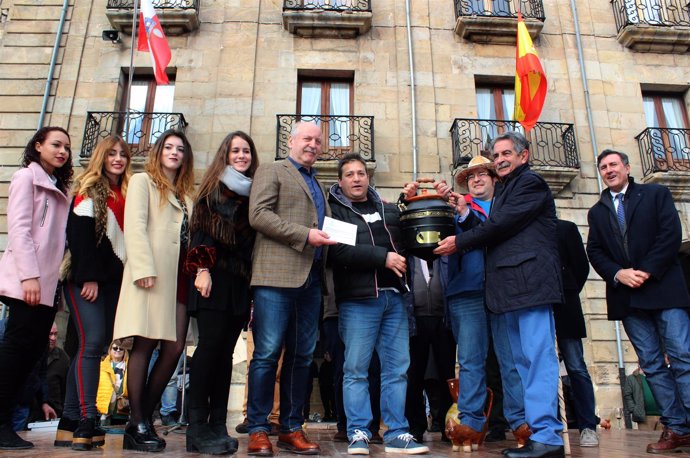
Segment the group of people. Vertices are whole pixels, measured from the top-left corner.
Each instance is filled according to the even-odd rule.
[[[519,444],[503,452],[508,457],[558,457],[564,454],[557,409],[558,369],[556,338],[574,384],[582,446],[598,445],[593,389],[582,355],[581,334],[561,333],[553,313],[577,298],[587,276],[580,262],[569,267],[564,260],[577,233],[574,251],[582,260],[582,244],[576,226],[565,227],[566,249],[559,246],[555,203],[547,183],[529,167],[529,144],[523,135],[508,131],[491,142],[493,161],[479,156],[455,177],[461,195],[443,180],[433,185],[454,209],[455,234],[440,241],[435,253],[441,258],[433,263],[408,256],[401,244],[400,207],[383,200],[370,184],[366,163],[359,154],[346,154],[338,164],[338,182],[325,192],[313,168],[322,151],[322,129],[314,123],[298,122],[290,133],[288,159],[260,166],[253,139],[239,130],[226,135],[195,193],[192,148],[182,131],[163,132],[149,154],[144,173],[131,175],[131,156],[125,141],[115,135],[99,142],[85,170],[73,182],[68,132],[54,126],[38,130],[25,149],[22,167],[11,179],[8,207],[8,245],[0,264],[0,299],[11,307],[4,341],[0,347],[0,449],[26,449],[33,445],[12,432],[10,417],[21,384],[45,348],[48,331],[53,322],[59,278],[79,337],[79,351],[70,368],[65,405],[55,443],[84,451],[104,444],[104,431],[98,426],[96,402],[100,358],[113,338],[134,337],[125,381],[131,409],[122,444],[125,449],[155,452],[166,448],[152,424],[152,414],[183,352],[190,315],[197,319],[199,333],[189,391],[187,452],[234,454],[239,443],[227,434],[226,418],[234,345],[250,317],[254,347],[247,380],[248,455],[273,456],[271,439],[276,373],[280,369],[278,447],[299,454],[319,454],[321,447],[304,433],[304,409],[324,296],[334,299],[342,354],[342,403],[349,454],[369,454],[369,444],[379,428],[373,422],[369,376],[374,354],[380,365],[380,415],[387,427],[383,439],[387,453],[422,454],[430,451],[410,411],[420,411],[421,385],[418,378],[424,339],[410,341],[410,334],[429,335],[443,320],[410,320],[410,310],[432,309],[431,297],[440,298],[457,346],[459,369],[458,419],[447,423],[445,433],[456,448],[477,449],[486,436],[486,357],[492,341],[501,373],[504,414]],[[667,188],[633,183],[626,154],[606,149],[598,158],[598,169],[608,188],[590,211],[587,249],[592,266],[606,282],[609,319],[622,319],[659,406],[664,433],[647,451],[658,454],[690,448],[690,341],[689,298],[677,257],[681,239],[680,221]],[[336,243],[323,229],[327,216],[354,225],[355,245]],[[401,203],[416,197],[418,182],[403,187]],[[156,347],[160,352],[151,369],[148,364]],[[326,280],[326,266],[332,273],[332,291]],[[670,368],[663,363],[664,350],[671,360]]]

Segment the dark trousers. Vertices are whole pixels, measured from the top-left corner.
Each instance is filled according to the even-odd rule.
[[[189,392],[189,419],[191,424],[205,423],[209,420],[214,423],[225,423],[227,411],[227,405],[232,375],[233,354],[236,343],[246,321],[229,312],[200,309],[196,314],[199,336],[199,341],[193,357],[192,366],[189,377],[190,381]]]
[[[98,414],[96,406],[96,399],[99,381],[101,357],[106,353],[112,338],[115,314],[120,288],[120,282],[110,283],[99,282],[98,296],[95,302],[91,302],[81,297],[82,286],[69,282],[64,284],[63,289],[66,301],[70,311],[70,317],[75,327],[78,337],[78,351],[72,360],[67,377],[64,416],[72,420],[77,420],[83,417],[96,418]]]
[[[56,312],[56,307],[48,307],[43,305],[31,306],[20,300],[3,297],[3,302],[9,306],[9,316],[6,323],[4,338],[0,346],[0,425],[10,424],[13,409],[17,402],[17,396],[24,385],[27,377],[46,349],[48,344],[48,335],[52,326]]]
[[[340,337],[338,327],[338,317],[324,319],[323,324],[323,328],[325,339],[327,343],[327,349],[333,358],[334,376],[335,407],[337,416],[337,431],[346,431],[347,427],[347,419],[344,408],[343,399],[343,375],[344,353],[344,345]],[[380,406],[380,376],[381,374],[380,363],[377,353],[374,351],[370,365],[368,377],[370,401],[372,412],[372,420],[368,430],[373,434],[379,432],[381,415]]]
[[[446,380],[455,378],[455,344],[451,330],[446,327],[442,317],[416,317],[417,335],[410,337],[410,364],[408,372],[408,381],[406,405],[405,413],[410,427],[410,432],[414,435],[422,435],[427,428],[427,421],[423,393],[425,385],[425,376],[431,350],[437,370],[437,380],[445,385]],[[443,411],[443,417],[439,419],[443,424],[445,414],[453,403],[448,388],[444,387],[438,396],[437,417]]]

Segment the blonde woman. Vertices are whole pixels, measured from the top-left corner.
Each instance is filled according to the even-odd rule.
[[[119,412],[118,399],[122,398],[128,400],[128,395],[126,387],[127,375],[128,352],[123,346],[123,340],[116,340],[111,343],[108,353],[100,365],[100,374],[96,405],[102,420],[110,421],[114,418],[122,418],[123,413]]]
[[[55,446],[70,446],[75,450],[85,451],[104,444],[104,431],[97,427],[96,397],[98,386],[100,361],[104,350],[112,339],[113,325],[125,259],[123,224],[126,193],[131,172],[130,155],[126,142],[118,136],[108,136],[99,142],[86,169],[75,179],[74,194],[67,222],[67,242],[72,256],[63,290],[78,337],[78,352],[73,360],[67,377],[65,407],[57,430]]]
[[[153,411],[175,369],[184,346],[188,323],[185,305],[189,280],[183,273],[182,265],[188,243],[188,221],[192,208],[193,178],[193,153],[187,138],[182,132],[169,130],[160,135],[150,153],[144,173],[133,175],[129,183],[127,204],[125,210],[125,244],[128,255],[125,267],[115,323],[114,338],[134,337],[133,346],[129,359],[127,388],[130,402],[130,420],[125,429],[123,449],[156,452],[165,449],[165,442],[157,436],[151,421]],[[152,352],[160,343],[160,354],[147,377]]]

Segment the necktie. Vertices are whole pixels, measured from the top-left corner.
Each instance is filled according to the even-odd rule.
[[[617,213],[617,217],[620,228],[623,233],[626,226],[624,204],[623,206],[624,194],[619,192],[616,197],[618,200]]]

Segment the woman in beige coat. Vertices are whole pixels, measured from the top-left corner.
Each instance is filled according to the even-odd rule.
[[[157,436],[151,421],[153,410],[173,372],[184,346],[188,323],[185,305],[189,281],[180,266],[185,257],[188,240],[188,218],[192,211],[193,173],[193,159],[191,146],[183,133],[169,129],[159,137],[149,155],[145,173],[136,174],[130,179],[125,210],[124,236],[127,256],[115,323],[114,338],[135,337],[129,361],[127,387],[129,394],[131,414],[124,436],[123,449],[144,451],[162,451],[166,443]],[[160,342],[159,357],[147,378],[148,368],[152,353]]]

